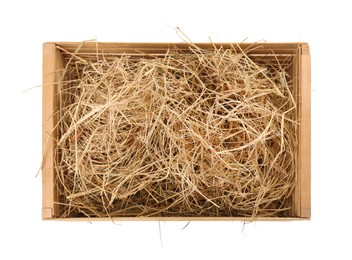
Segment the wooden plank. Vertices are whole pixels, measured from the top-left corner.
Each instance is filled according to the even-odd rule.
[[[59,79],[59,71],[63,66],[63,60],[54,43],[45,43],[43,46],[43,75],[42,98],[42,150],[43,154],[42,171],[42,219],[49,219],[57,216],[58,210],[58,206],[54,203],[57,198],[57,193],[55,184],[54,155],[54,150],[56,134],[55,127],[57,120],[56,116],[54,114],[57,104],[56,98],[57,94],[57,83]]]
[[[80,52],[85,53],[95,53],[97,50],[101,51],[114,53],[133,52],[137,50],[148,52],[165,52],[166,49],[170,48],[189,49],[189,43],[123,43],[93,42],[84,42],[81,47]],[[242,49],[251,49],[250,53],[257,54],[263,54],[273,50],[278,54],[292,54],[296,52],[299,46],[300,45],[297,43],[243,43],[238,45],[240,45]],[[66,43],[62,42],[57,43],[57,45],[65,49],[70,52],[74,52],[81,43],[75,42]],[[218,47],[230,48],[235,44],[231,43],[215,43],[214,45]],[[209,43],[193,43],[202,48],[209,48],[213,47],[213,44]]]
[[[307,220],[306,218],[290,217],[260,217],[256,218],[234,217],[125,217],[103,218],[91,218],[84,217],[80,218],[52,218],[47,220],[75,222],[81,222],[104,221],[242,221],[246,222],[261,221],[294,221]]]
[[[301,121],[300,144],[301,162],[300,166],[301,178],[300,182],[301,188],[301,217],[306,218],[311,218],[311,59],[309,50],[309,46],[306,44],[302,45],[302,49],[301,68],[300,72],[301,90]]]
[[[97,43],[101,47],[106,47],[106,48],[110,47],[114,48],[118,47],[121,48],[127,48],[134,47],[132,48],[141,47],[145,47],[147,46],[151,48],[158,48],[162,49],[169,46],[176,45],[182,47],[188,47],[190,43],[180,42],[83,42],[84,46],[92,46],[94,47]],[[240,46],[249,47],[247,46],[260,45],[264,48],[273,49],[297,49],[298,46],[302,44],[298,42],[276,43],[266,43],[258,42],[256,43],[239,43]],[[59,46],[63,46],[75,48],[79,44],[82,42],[53,42]],[[209,42],[196,42],[192,44],[199,46],[212,46],[213,44]],[[217,46],[231,46],[237,43],[222,42],[224,43],[213,43]]]

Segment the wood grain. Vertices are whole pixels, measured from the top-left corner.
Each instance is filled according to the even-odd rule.
[[[311,59],[308,45],[302,45],[301,70],[300,69],[301,92],[301,121],[300,144],[300,151],[301,155],[300,158],[301,162],[300,167],[300,172],[301,176],[300,183],[301,187],[300,191],[301,195],[301,217],[306,218],[311,218]]]
[[[58,215],[58,205],[54,203],[57,199],[57,193],[55,184],[54,155],[54,150],[56,135],[56,131],[55,126],[57,122],[57,118],[54,114],[57,104],[57,83],[59,80],[59,72],[63,65],[63,59],[60,53],[58,52],[54,43],[45,43],[43,46],[43,75],[42,98],[42,150],[43,154],[42,173],[42,219],[49,219]]]

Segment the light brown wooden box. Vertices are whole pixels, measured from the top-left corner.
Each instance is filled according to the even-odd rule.
[[[58,121],[55,111],[58,104],[57,93],[60,74],[70,56],[65,50],[80,57],[89,57],[93,59],[103,52],[105,56],[127,54],[137,56],[146,53],[156,55],[164,55],[168,48],[176,47],[180,49],[188,48],[189,44],[183,43],[109,43],[87,42],[82,43],[68,42],[50,42],[43,45],[43,103],[42,116],[43,128],[42,137],[43,153],[42,176],[42,219],[58,219],[59,206],[57,202],[58,195],[56,185],[56,175],[54,167],[54,153],[57,135],[55,127]],[[294,94],[298,107],[297,118],[299,123],[297,139],[298,138],[296,175],[297,183],[293,194],[291,218],[258,218],[254,220],[289,220],[310,219],[311,213],[311,119],[311,103],[310,99],[311,85],[310,78],[311,68],[309,47],[307,43],[257,43],[253,44],[243,43],[239,45],[242,49],[251,48],[249,56],[265,59],[274,59],[283,60],[291,58],[293,62],[287,71],[293,80]],[[223,217],[194,217],[190,218],[178,217],[149,218],[145,217],[116,218],[116,220],[232,220],[248,220],[245,218]],[[211,48],[214,44],[206,43],[195,44],[202,48]],[[65,220],[111,220],[103,219],[71,218]],[[216,45],[230,48],[232,44],[226,43]]]

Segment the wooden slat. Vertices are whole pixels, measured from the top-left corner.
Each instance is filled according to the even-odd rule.
[[[296,157],[296,184],[292,200],[293,200],[293,217],[310,218],[311,214],[311,168],[311,102],[311,86],[310,77],[311,69],[309,48],[308,44],[301,44],[299,53],[295,57],[293,63],[293,72],[294,96],[296,97],[297,105],[297,120],[299,123],[297,131],[298,143]]]
[[[301,121],[300,144],[301,162],[300,166],[301,178],[300,182],[301,188],[301,217],[306,218],[311,218],[311,61],[309,49],[309,45],[303,45],[302,47],[301,68],[300,72],[301,90]]]
[[[117,47],[126,49],[129,48],[141,48],[145,47],[154,48],[158,48],[163,49],[169,46],[174,46],[176,45],[180,47],[188,47],[190,43],[180,42],[82,42],[84,43],[83,47],[94,47],[94,49],[97,44],[101,47],[108,48],[113,48]],[[264,48],[271,49],[296,49],[301,43],[297,42],[279,43],[263,43],[257,42],[259,43],[239,43],[240,46],[247,47],[255,45],[260,45]],[[81,42],[55,42],[58,46],[62,46],[75,48]],[[237,43],[233,43],[226,42],[222,43],[215,43],[215,46],[231,46]],[[211,43],[197,43],[196,41],[195,45],[204,47],[214,45]]]
[[[60,221],[79,222],[103,221],[243,221],[247,222],[260,221],[292,221],[307,220],[303,218],[291,217],[260,217],[256,218],[234,217],[125,217],[103,218],[91,218],[83,217],[81,218],[51,218],[50,220]]]
[[[55,43],[60,47],[65,49],[70,52],[74,52],[77,48],[77,46],[82,45],[80,49],[79,53],[96,53],[98,48],[98,52],[113,53],[134,53],[138,50],[139,51],[144,51],[148,53],[159,52],[163,53],[169,48],[175,48],[187,50],[191,46],[187,43],[115,43],[93,42],[86,42],[82,43],[74,42],[69,43]],[[242,49],[246,49],[251,50],[250,53],[255,54],[267,54],[274,50],[276,54],[294,54],[297,50],[299,46],[299,43],[259,43],[255,44],[249,43],[243,43],[239,44]],[[208,43],[196,43],[194,44],[202,48],[212,48],[214,44]],[[231,43],[217,43],[214,45],[218,47],[222,46],[224,48],[230,48],[235,44]]]
[[[57,51],[55,43],[45,43],[43,46],[43,76],[42,99],[42,143],[43,158],[42,169],[42,219],[49,219],[57,216],[58,208],[57,204],[53,203],[57,200],[57,196],[55,184],[54,155],[54,151],[56,132],[54,128],[58,118],[54,117],[54,112],[57,105],[56,97],[57,93],[57,83],[59,79],[59,71],[63,66],[63,59],[59,51]]]

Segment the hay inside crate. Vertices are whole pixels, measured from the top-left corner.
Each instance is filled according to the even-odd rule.
[[[310,102],[309,98],[310,84],[309,46],[305,44],[171,44],[73,43],[46,43],[44,47],[43,127],[43,218],[69,218],[144,217],[196,219],[277,218],[310,218]]]

